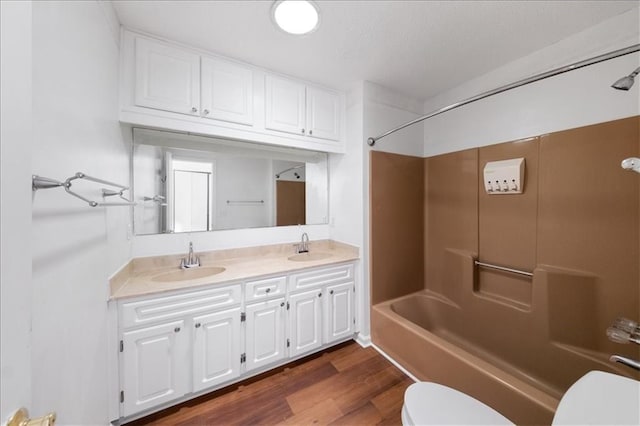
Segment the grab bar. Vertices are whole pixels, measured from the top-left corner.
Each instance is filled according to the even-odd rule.
[[[640,371],[640,362],[636,361],[632,359],[617,355],[613,355],[608,359],[612,362],[615,362],[620,363],[636,370]]]
[[[499,270],[501,271],[513,273],[530,277],[533,277],[533,273],[531,272],[524,271],[510,268],[502,266],[491,264],[486,263],[478,261],[474,261],[475,265],[482,267]]]

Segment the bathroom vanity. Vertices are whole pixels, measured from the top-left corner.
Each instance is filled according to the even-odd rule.
[[[355,274],[358,249],[329,240],[310,243],[310,253],[295,254],[291,244],[200,253],[201,268],[179,269],[180,255],[135,259],[111,279],[111,302],[117,313],[117,336],[119,349],[119,418],[130,420],[239,381],[353,337],[357,330],[354,297],[358,284]]]

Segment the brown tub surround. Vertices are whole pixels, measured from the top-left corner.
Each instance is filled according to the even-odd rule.
[[[376,220],[371,222],[371,234],[372,238],[371,263],[372,272],[371,299],[374,304],[422,289],[424,250],[424,223],[423,198],[424,186],[423,182],[424,166],[422,158],[371,151],[371,166],[372,180],[377,184],[371,186],[371,209]],[[394,259],[393,264],[384,260],[390,258]],[[384,283],[395,282],[393,286]]]
[[[493,407],[518,424],[550,423],[559,398],[576,379],[594,368],[640,379],[633,370],[607,361],[612,353],[640,359],[640,346],[615,344],[607,340],[605,330],[617,315],[640,320],[640,178],[620,167],[620,160],[640,154],[640,117],[633,117],[518,141],[463,151],[424,159],[424,277],[420,291],[404,291],[412,285],[386,279],[400,273],[404,252],[389,252],[384,258],[372,259],[372,294],[391,294],[378,286],[395,289],[394,299],[374,302],[371,315],[372,341],[420,379],[428,379],[459,389]],[[487,195],[482,184],[482,170],[487,161],[525,157],[524,193],[520,195]],[[372,208],[372,254],[384,240],[375,237],[376,228],[385,225],[387,234],[393,233],[394,219],[387,216],[382,224]],[[533,272],[533,278],[473,266],[475,260]],[[385,270],[385,280],[377,279],[376,270]],[[378,185],[376,171],[372,169],[372,186]],[[398,180],[395,185],[411,185]]]

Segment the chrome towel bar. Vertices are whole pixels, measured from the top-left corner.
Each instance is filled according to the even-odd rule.
[[[533,277],[533,273],[531,272],[519,270],[502,266],[491,264],[486,263],[478,261],[474,261],[475,265],[486,268],[499,270],[502,271],[530,277]]]
[[[226,203],[229,204],[264,204],[264,200],[227,200]]]
[[[123,192],[129,190],[129,187],[101,179],[89,176],[81,172],[77,172],[76,174],[68,178],[64,181],[60,181],[50,178],[32,175],[32,191],[43,189],[49,189],[59,187],[63,187],[67,193],[87,203],[92,207],[127,206],[132,206],[137,204],[124,197]],[[119,190],[102,189],[102,196],[106,197],[118,195],[125,202],[119,202],[101,203],[88,199],[81,195],[71,190],[72,180],[82,179],[118,188]]]

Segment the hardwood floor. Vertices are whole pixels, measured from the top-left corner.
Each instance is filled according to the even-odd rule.
[[[351,341],[239,383],[127,424],[132,426],[145,425],[182,426],[195,425],[401,425],[400,414],[405,389],[414,382],[372,348],[363,348]]]

